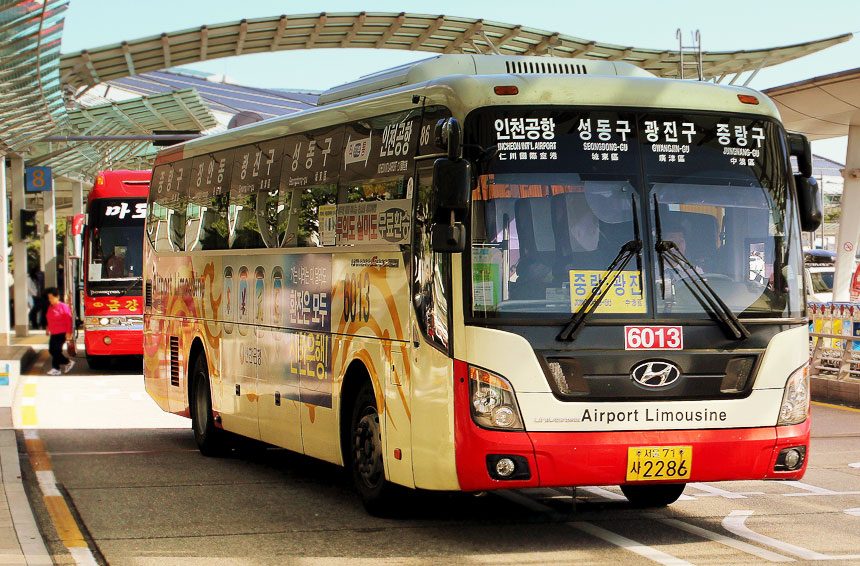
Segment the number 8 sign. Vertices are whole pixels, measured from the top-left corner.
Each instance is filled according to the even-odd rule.
[[[35,166],[25,168],[25,192],[31,193],[34,192],[48,192],[52,190],[52,173],[50,167]]]

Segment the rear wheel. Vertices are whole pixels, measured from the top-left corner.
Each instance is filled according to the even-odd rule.
[[[372,386],[368,381],[359,390],[353,409],[350,433],[351,445],[351,462],[353,481],[367,511],[374,515],[389,515],[393,512],[396,487],[385,479],[380,419]]]
[[[216,427],[212,410],[211,395],[208,367],[205,356],[199,355],[196,359],[191,375],[192,393],[190,407],[194,437],[200,451],[205,456],[213,457],[224,455],[227,451],[226,432]]]
[[[680,484],[629,485],[621,485],[620,489],[634,507],[645,508],[663,507],[673,503],[680,497],[686,486],[685,482]]]

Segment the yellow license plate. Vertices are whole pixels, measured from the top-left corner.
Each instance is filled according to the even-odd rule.
[[[678,480],[689,479],[692,462],[692,446],[643,446],[641,447],[628,447],[626,481]]]

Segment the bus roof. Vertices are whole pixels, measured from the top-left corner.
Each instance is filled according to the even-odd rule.
[[[489,106],[514,105],[558,105],[703,111],[764,115],[779,120],[779,114],[775,105],[766,95],[748,88],[697,81],[658,78],[643,70],[621,62],[582,60],[567,58],[488,55],[442,55],[364,77],[352,83],[335,87],[321,96],[321,106],[196,139],[166,149],[158,154],[156,165],[258,141],[416,107],[418,95],[423,105],[446,105],[455,117],[462,119],[473,109]],[[517,86],[518,93],[512,96],[495,94],[494,86]]]
[[[98,173],[93,187],[88,195],[88,202],[98,199],[109,198],[148,197],[151,170],[106,170]]]

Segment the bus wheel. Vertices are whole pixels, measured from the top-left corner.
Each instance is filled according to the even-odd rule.
[[[389,515],[393,509],[393,492],[395,487],[385,479],[380,419],[372,386],[368,381],[359,390],[353,409],[351,427],[351,447],[353,480],[367,511],[374,515]]]
[[[225,434],[223,430],[216,427],[213,415],[207,362],[205,356],[199,355],[196,359],[191,377],[193,386],[190,407],[194,437],[201,454],[211,457],[222,456],[227,451]]]
[[[646,508],[663,507],[673,503],[680,497],[686,486],[685,482],[678,484],[631,485],[621,485],[620,489],[632,505],[639,508]]]
[[[108,369],[110,358],[106,356],[88,356],[86,357],[89,368],[93,370],[103,370]]]

